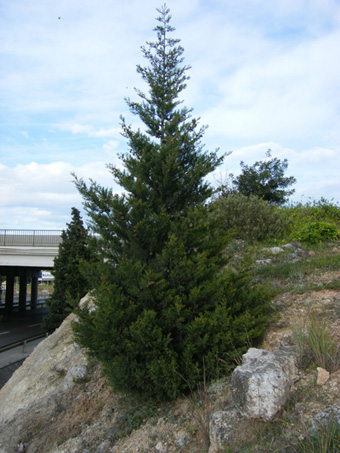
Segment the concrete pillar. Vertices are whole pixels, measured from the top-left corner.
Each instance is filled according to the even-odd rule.
[[[26,310],[27,289],[27,277],[26,272],[23,272],[20,276],[19,295],[19,311],[22,312]]]
[[[31,310],[32,310],[36,309],[38,296],[38,277],[34,277],[33,275],[31,285]]]
[[[13,309],[14,291],[14,275],[7,275],[6,278],[6,284],[5,303],[5,308],[6,312],[10,313]]]

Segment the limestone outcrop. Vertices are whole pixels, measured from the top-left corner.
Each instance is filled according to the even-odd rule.
[[[285,346],[279,348],[272,352],[254,348],[250,348],[247,353],[243,355],[243,363],[234,370],[231,380],[231,392],[234,403],[242,415],[247,418],[260,418],[266,421],[270,421],[284,405],[287,401],[292,383],[296,380],[298,371],[296,365],[296,352],[294,347]]]
[[[272,352],[254,348],[250,348],[247,353],[243,355],[243,363],[234,370],[231,379],[230,387],[232,404],[221,411],[215,412],[210,419],[210,437],[211,445],[208,453],[213,453],[221,451],[236,433],[250,419],[261,419],[269,422],[282,408],[286,403],[290,395],[291,386],[298,377],[298,372],[296,364],[297,354],[295,347],[285,346],[279,348]]]
[[[59,396],[64,396],[80,380],[84,379],[87,372],[88,360],[82,349],[72,341],[71,324],[75,317],[72,313],[54,333],[37,345],[33,352],[15,372],[11,378],[0,391],[0,453],[7,453],[17,452],[26,441],[32,431],[38,431],[39,426],[46,425],[46,422],[50,422],[57,408]]]

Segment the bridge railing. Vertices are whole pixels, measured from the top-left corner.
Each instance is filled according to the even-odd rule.
[[[33,247],[31,246],[44,247],[57,247],[62,240],[61,236],[62,230],[31,230],[9,229],[0,229],[0,246],[26,246]]]

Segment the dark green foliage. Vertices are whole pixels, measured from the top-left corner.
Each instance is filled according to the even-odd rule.
[[[245,352],[250,341],[255,345],[261,340],[268,321],[270,293],[263,288],[251,285],[246,272],[235,273],[230,272],[208,278],[211,271],[205,269],[207,261],[196,256],[187,261],[180,246],[175,240],[169,242],[169,248],[164,253],[176,258],[176,266],[171,269],[168,276],[157,275],[151,268],[139,273],[129,261],[120,271],[121,284],[105,286],[105,282],[98,293],[97,311],[84,311],[80,313],[81,322],[74,326],[77,340],[103,363],[107,374],[114,387],[123,390],[140,392],[147,396],[162,398],[173,398],[202,382],[204,376],[209,380],[230,371],[236,357]],[[139,262],[139,272],[143,268]],[[139,298],[132,298],[137,293]]]
[[[272,239],[279,239],[283,237],[287,230],[289,225],[289,218],[285,217],[280,209],[276,206],[271,205],[266,201],[254,195],[247,196],[237,193],[226,196],[221,196],[213,203],[212,215],[220,219],[222,228],[226,231],[232,231],[235,237],[251,242]]]
[[[240,175],[233,180],[233,183],[236,191],[246,196],[254,195],[267,201],[272,204],[281,205],[285,203],[289,196],[293,194],[295,190],[293,189],[287,189],[297,181],[294,177],[285,177],[284,175],[288,167],[288,162],[287,158],[282,161],[277,158],[271,158],[270,160],[257,162],[250,167],[241,162],[242,171]],[[269,159],[272,156],[269,149],[266,155]]]
[[[47,332],[51,332],[57,328],[66,317],[78,304],[80,300],[89,290],[89,279],[86,275],[85,270],[91,260],[93,260],[93,256],[90,250],[88,234],[84,226],[78,210],[72,207],[72,220],[67,226],[66,230],[62,232],[62,241],[59,246],[58,256],[54,259],[54,268],[52,272],[55,278],[54,283],[54,291],[47,304],[50,310],[48,316],[44,318],[43,327]]]
[[[327,222],[321,221],[316,221],[308,224],[303,227],[296,233],[295,237],[300,241],[305,242],[311,244],[316,244],[327,241],[336,241],[340,236],[340,231],[336,225]]]
[[[170,399],[199,384],[205,374],[210,379],[216,376],[216,368],[229,369],[233,354],[243,350],[249,339],[256,341],[262,337],[267,321],[269,295],[251,286],[247,273],[230,274],[222,270],[226,263],[222,253],[226,243],[226,235],[217,225],[218,220],[210,217],[204,203],[214,192],[204,178],[222,162],[215,152],[204,153],[200,142],[204,129],[197,130],[197,120],[191,118],[189,109],[180,108],[179,94],[185,87],[187,66],[181,66],[183,49],[169,36],[173,29],[170,25],[169,11],[164,6],[160,11],[156,42],[142,50],[151,67],[137,69],[150,88],[148,95],[138,91],[141,103],[127,101],[132,113],[137,114],[146,126],[146,132],[135,131],[122,120],[123,131],[128,141],[129,152],[121,156],[125,171],[109,165],[115,179],[125,190],[124,195],[117,195],[93,182],[88,187],[83,180],[76,179],[77,186],[84,198],[84,203],[97,236],[97,246],[102,256],[102,263],[94,272],[101,278],[96,288],[96,311],[84,310],[79,313],[79,321],[74,326],[76,340],[103,363],[107,375],[115,388],[136,392],[149,397]]]

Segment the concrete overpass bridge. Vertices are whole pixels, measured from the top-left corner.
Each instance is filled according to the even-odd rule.
[[[5,302],[5,311],[10,313],[13,309],[14,295],[14,281],[15,277],[19,277],[19,311],[25,311],[27,299],[27,286],[29,279],[31,282],[31,296],[30,309],[36,308],[38,293],[38,280],[41,270],[53,269],[54,259],[58,253],[58,247],[61,241],[61,230],[24,230],[0,229],[0,276],[6,277]]]

